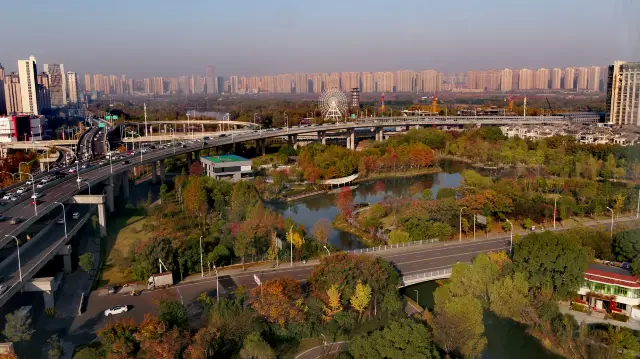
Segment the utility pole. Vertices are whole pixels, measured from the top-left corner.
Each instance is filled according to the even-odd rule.
[[[148,134],[147,133],[147,118],[146,101],[144,104],[144,113],[145,129],[145,138]]]

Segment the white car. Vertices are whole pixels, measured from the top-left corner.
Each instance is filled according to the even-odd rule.
[[[78,177],[77,180],[77,182],[81,182],[86,180],[82,177]]]
[[[59,224],[64,224],[64,218],[58,218],[60,219],[56,220],[56,223]]]
[[[75,220],[79,219],[80,215],[80,213],[79,212],[75,212],[72,214],[72,218]]]
[[[128,307],[125,305],[118,305],[120,306],[115,306],[106,310],[105,309],[104,315],[107,317],[113,315],[115,315],[125,313],[128,311]]]
[[[13,196],[12,194],[8,193],[9,194],[5,194],[2,198],[2,200],[10,200]]]
[[[43,194],[39,192],[34,193],[31,197],[31,198],[36,199],[40,198],[40,196],[41,198]]]
[[[42,188],[46,185],[46,181],[45,183],[40,183],[35,186],[38,188]]]
[[[4,293],[8,288],[8,286],[6,285],[0,285],[0,295]]]

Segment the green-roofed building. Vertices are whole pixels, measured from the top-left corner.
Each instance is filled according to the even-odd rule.
[[[230,179],[234,180],[249,179],[253,178],[252,161],[243,157],[232,154],[227,155],[209,156],[199,158],[204,168],[204,172],[210,177],[217,179]]]

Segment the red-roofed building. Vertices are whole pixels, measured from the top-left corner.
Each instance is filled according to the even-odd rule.
[[[589,306],[595,310],[621,313],[640,320],[640,278],[634,275],[629,271],[621,268],[608,266],[599,264],[591,264],[587,269],[584,276],[585,281],[578,292],[578,297],[576,301]]]

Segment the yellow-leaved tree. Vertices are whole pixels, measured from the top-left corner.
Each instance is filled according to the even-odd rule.
[[[334,284],[327,290],[328,302],[328,306],[325,306],[324,309],[325,314],[324,318],[326,321],[330,320],[332,316],[339,312],[343,310],[341,302],[341,295],[338,284]]]
[[[359,281],[356,285],[355,291],[354,295],[350,298],[350,302],[353,308],[359,312],[361,318],[364,311],[367,307],[371,299],[372,290],[370,286],[366,284],[363,284]]]

